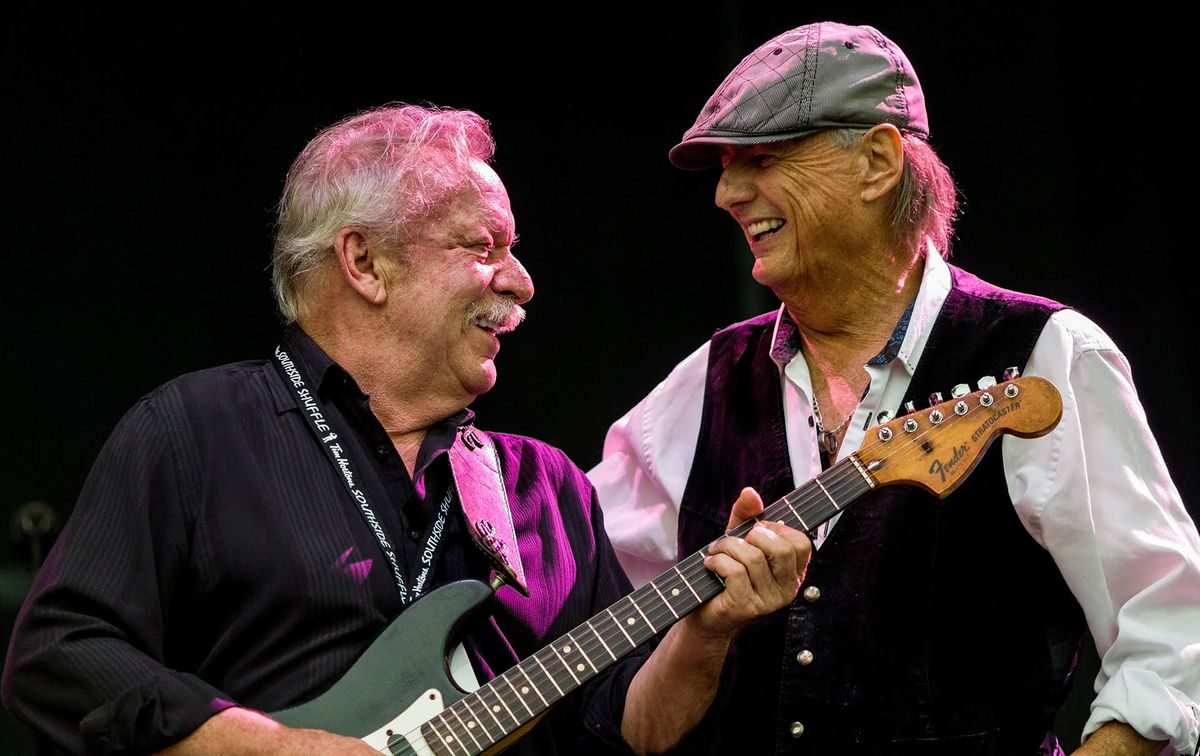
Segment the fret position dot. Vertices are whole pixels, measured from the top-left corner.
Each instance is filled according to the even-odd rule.
[[[522,695],[527,695],[529,692],[529,688],[526,686],[522,686],[521,691]]]
[[[569,654],[571,652],[571,648],[569,645],[565,645],[562,649],[563,653],[565,653]]]
[[[471,720],[467,724],[468,729],[473,729],[476,725],[475,721]]]
[[[501,708],[499,705],[494,705],[492,709],[496,713],[500,712]]]
[[[585,667],[583,664],[578,664],[576,669],[580,672],[584,671]]]
[[[446,743],[451,743],[455,740],[453,736],[447,736],[445,740]]]
[[[634,625],[636,622],[635,618],[631,618],[633,617],[627,619],[627,624],[632,625]]]
[[[678,596],[680,592],[678,588],[673,588],[670,593],[674,596]]]

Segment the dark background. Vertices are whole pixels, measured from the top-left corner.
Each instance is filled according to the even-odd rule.
[[[492,121],[499,147],[495,163],[510,191],[522,241],[517,251],[538,285],[526,325],[503,341],[498,387],[474,405],[483,427],[537,436],[562,447],[585,469],[598,460],[605,429],[716,328],[771,307],[772,299],[749,280],[750,256],[734,224],[711,204],[716,174],[677,172],[665,155],[733,64],[765,39],[801,23],[828,18],[875,25],[904,48],[924,83],[935,146],[951,168],[966,198],[953,260],[994,283],[1055,298],[1088,313],[1120,343],[1132,365],[1151,426],[1194,517],[1197,486],[1191,429],[1197,415],[1196,381],[1187,370],[1192,321],[1183,314],[1192,288],[1175,175],[1191,173],[1183,50],[1193,44],[1144,3],[1118,18],[1041,7],[978,11],[918,4],[886,11],[851,10],[843,3],[725,3],[524,9],[505,14],[449,5],[441,18],[318,14],[259,24],[233,13],[158,22],[144,18],[62,19],[14,23],[3,30],[3,277],[3,432],[0,439],[0,536],[20,504],[42,499],[66,515],[94,457],[116,420],[138,397],[175,374],[267,354],[279,336],[267,271],[272,210],[291,159],[319,129],[358,109],[397,100],[473,108]],[[0,642],[4,641],[29,577],[24,548],[0,537]],[[0,713],[0,752],[26,753],[29,745],[12,719]]]

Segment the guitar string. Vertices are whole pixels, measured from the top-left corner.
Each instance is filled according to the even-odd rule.
[[[930,425],[919,434],[902,436],[905,440],[896,446],[883,458],[893,461],[898,461],[909,452],[915,452],[917,444],[925,437],[940,427],[945,427],[960,419],[965,419],[979,409],[986,409],[982,404],[978,404],[973,407],[969,407],[968,412],[962,415],[956,413],[947,415],[943,423],[936,426]],[[848,461],[844,459],[840,468],[836,466],[830,470],[833,474],[825,483],[830,484],[825,487],[831,495],[836,489],[840,494],[852,487],[845,484],[852,482],[856,485],[862,485],[857,482],[862,477],[852,463],[844,464]],[[685,559],[689,564],[678,571],[679,576],[690,585],[709,571],[704,569],[702,560]],[[665,606],[660,609],[649,608],[651,614],[646,617],[646,621],[651,623],[652,630],[657,624],[655,619],[665,623],[676,614]],[[813,491],[806,501],[788,501],[787,496],[771,505],[787,502],[785,506],[789,509],[794,506],[807,507],[822,500],[823,495]],[[865,451],[870,452],[887,443],[880,440],[860,448],[859,455]],[[619,640],[619,634],[608,630],[612,637],[607,640]],[[622,656],[637,647],[639,643],[630,647]],[[404,751],[396,751],[395,753],[413,752],[406,747]],[[630,593],[629,597],[635,608],[637,605]],[[595,654],[599,649],[594,646],[591,650]],[[453,732],[453,728],[448,722],[446,727]],[[586,655],[582,647],[584,644],[580,643],[581,651]],[[499,691],[492,692],[499,696]],[[414,734],[419,728],[409,733]],[[407,739],[399,742],[408,743]],[[465,708],[470,711],[469,707],[464,704]],[[963,397],[964,401],[971,397]],[[793,511],[793,516],[799,518]],[[604,662],[606,668],[609,662]],[[456,742],[462,743],[460,738]],[[515,724],[520,725],[519,720]]]
[[[794,501],[787,498],[790,494],[774,502],[768,508],[781,504],[786,504],[780,508],[780,512],[784,513],[798,506],[802,508],[810,506],[821,501],[826,498],[831,498],[835,500],[839,497],[833,495],[835,491],[842,494],[850,491],[866,482],[859,471],[850,460],[848,456],[830,468],[827,472],[832,473],[828,480],[824,481],[825,487],[823,491],[819,488],[815,491],[810,491],[807,499]],[[950,408],[948,413],[943,413],[945,418],[940,424],[931,424],[922,429],[919,433],[906,433],[901,438],[904,440],[878,459],[894,462],[904,462],[904,457],[913,456],[924,450],[919,448],[921,443],[931,433],[938,432],[961,420],[965,420],[971,415],[982,409],[992,409],[979,403],[972,405],[968,404],[968,411],[961,415],[953,412],[952,406],[959,401],[968,401],[973,397],[969,395],[943,404]],[[671,573],[673,569],[683,581],[694,592],[693,584],[700,579],[704,578],[705,574],[712,575],[712,572],[703,567],[703,559],[693,559],[703,552],[696,552],[683,560],[673,568],[656,577],[652,583],[665,576],[675,577]],[[633,598],[635,591],[625,597],[630,599],[631,605],[637,608],[639,612],[648,613],[644,615],[645,620],[657,634],[675,619],[683,616],[677,615],[669,605],[669,601],[664,596],[661,602],[663,606],[659,609],[652,606],[648,609],[641,608]],[[386,752],[394,755],[416,753],[407,737],[419,733],[421,726],[432,721],[436,716],[442,716],[452,707],[461,703],[466,711],[470,713],[469,705],[465,703],[470,697],[475,696],[485,705],[480,694],[483,690],[483,687],[447,707],[441,712],[407,733],[395,744],[402,750],[391,750],[391,746],[378,750],[382,753]],[[874,453],[878,448],[890,443],[878,438],[877,436],[868,443],[864,445],[856,452],[851,455],[859,455],[865,452]],[[613,662],[634,650],[648,639],[648,638],[633,645],[610,661],[601,659],[602,669],[606,669]],[[619,633],[608,630],[604,630],[611,636],[606,638],[598,638],[597,643],[602,644],[606,641],[618,643],[621,637]],[[452,725],[447,721],[445,725],[455,738],[455,742],[463,744],[462,740],[455,734]],[[580,651],[590,660],[584,648],[587,644],[585,635],[585,642],[576,641],[576,645],[580,646]],[[514,720],[514,730],[518,728],[523,724],[519,718],[510,715]],[[554,700],[551,704],[555,703],[563,697],[573,692],[574,687]],[[490,691],[503,701],[503,696],[497,688]],[[591,650],[594,656],[599,650],[599,646],[593,643]],[[511,669],[517,669],[527,661],[532,660],[531,656]],[[489,688],[492,682],[499,680],[506,672],[487,684]],[[799,521],[800,517],[794,511],[790,514]],[[552,677],[547,673],[547,680],[554,682]],[[471,719],[479,719],[475,715],[471,713]],[[842,507],[834,506],[835,510],[840,511]],[[976,398],[987,392],[981,391]],[[649,598],[651,594],[647,593],[644,598]],[[470,754],[464,743],[463,748]],[[590,625],[590,620],[582,624]],[[606,651],[611,654],[611,650],[606,647]],[[491,742],[487,747],[491,747],[495,742]],[[619,645],[628,645],[627,641]],[[988,434],[989,439],[995,434]],[[586,675],[589,680],[593,675]],[[799,493],[799,489],[791,493]],[[593,627],[593,632],[599,632]],[[529,674],[522,669],[523,674]],[[530,684],[535,684],[531,678]],[[658,625],[659,620],[664,624]],[[833,502],[828,503],[833,507]],[[516,696],[514,691],[514,701]]]

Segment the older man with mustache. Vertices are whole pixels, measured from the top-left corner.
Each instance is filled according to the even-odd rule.
[[[601,526],[598,505],[585,476],[560,452],[532,439],[476,431],[468,404],[496,381],[498,336],[518,326],[534,290],[530,276],[513,253],[516,232],[507,192],[488,162],[494,147],[487,125],[475,113],[398,105],[363,113],[324,130],[306,147],[289,172],[280,211],[274,258],[274,287],[287,330],[271,358],[205,370],[173,380],[144,397],[121,421],[103,451],[20,616],[5,669],[5,703],[70,753],[372,753],[376,750],[323,719],[308,726],[296,715],[284,726],[257,711],[276,712],[324,694],[392,620],[433,589],[464,578],[505,578],[491,621],[475,623],[465,639],[464,675],[485,681],[611,605],[629,589]],[[558,708],[517,746],[523,753],[622,748],[617,723],[636,657],[611,686],[606,678]],[[435,752],[470,753],[523,709],[514,696],[534,696],[520,680],[505,696],[431,736]],[[381,660],[380,682],[409,673],[399,654],[443,655],[432,626]],[[420,741],[416,726],[394,726]],[[392,749],[392,725],[380,736]],[[537,697],[557,697],[547,684]]]

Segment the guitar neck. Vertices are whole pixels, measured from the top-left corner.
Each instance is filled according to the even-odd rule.
[[[703,566],[708,547],[691,555],[598,614],[449,707],[422,726],[422,735],[436,754],[476,754],[491,748],[624,656],[725,589],[722,580]],[[863,494],[879,485],[854,454],[766,508],[759,519],[781,522],[810,534]],[[745,535],[757,521],[752,519],[731,530],[725,537]]]
[[[911,484],[934,496],[946,496],[967,478],[993,440],[1003,433],[1030,439],[1050,432],[1062,415],[1061,397],[1053,384],[1039,377],[1015,378],[1016,368],[1010,368],[1003,383],[980,381],[980,390],[874,426],[871,440],[853,454],[765,509],[759,519],[779,521],[810,534],[869,490],[882,485]],[[725,589],[720,578],[703,567],[708,546],[678,564],[422,725],[421,733],[437,754],[476,754],[488,749],[536,718],[557,701]],[[756,523],[748,520],[723,536],[744,536]]]

